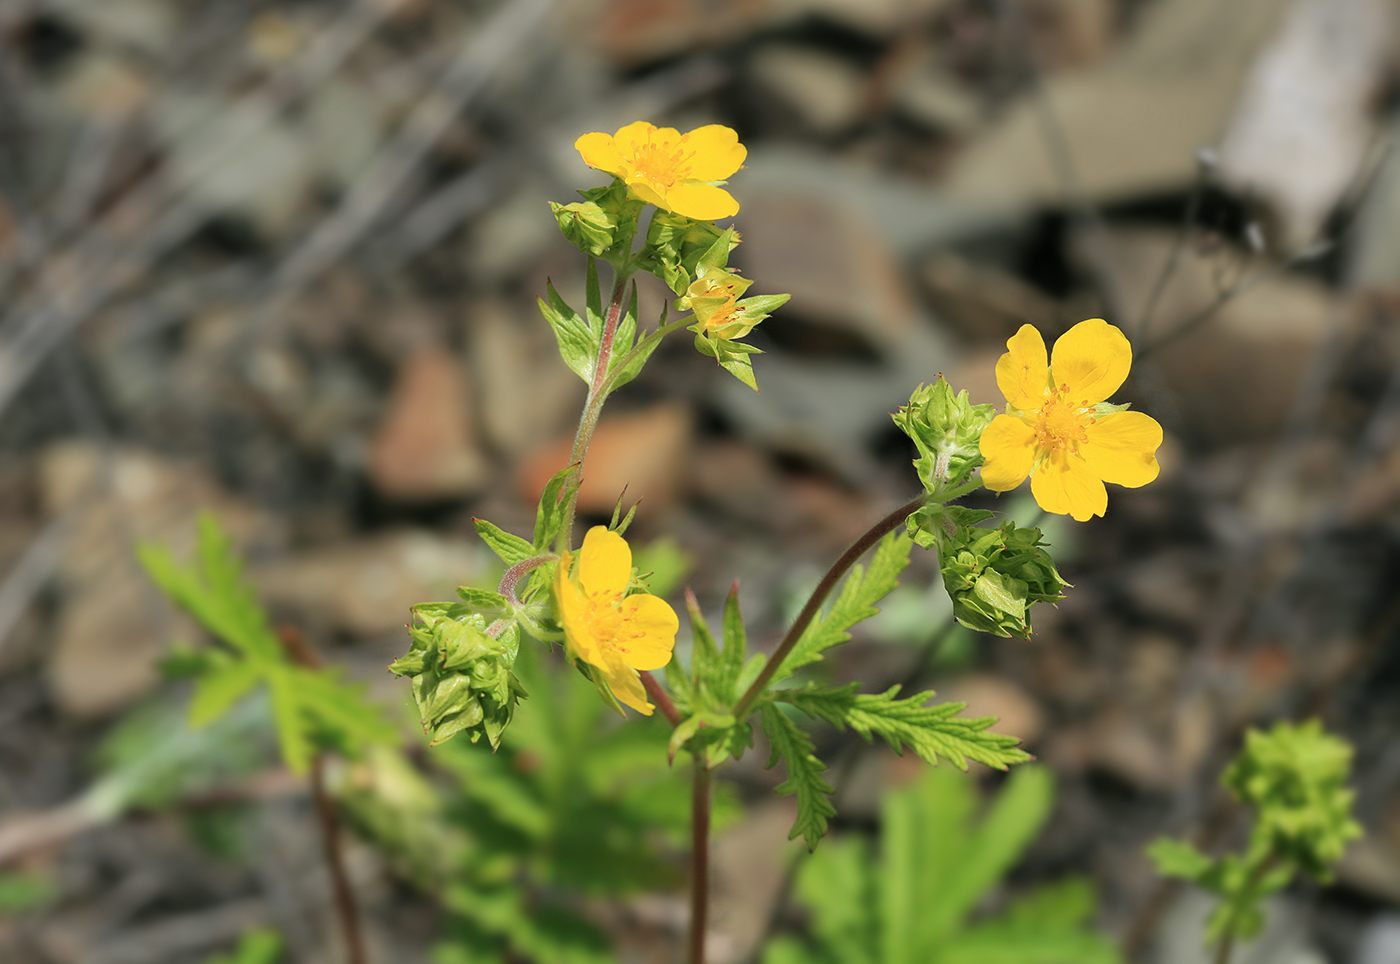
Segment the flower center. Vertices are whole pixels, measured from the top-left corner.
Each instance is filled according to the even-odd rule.
[[[1089,404],[1087,400],[1076,402],[1069,397],[1068,385],[1063,384],[1047,392],[1045,401],[1041,407],[1032,411],[1030,421],[1039,445],[1046,448],[1077,452],[1078,444],[1087,441],[1087,426],[1097,421],[1089,412]]]
[[[623,619],[619,608],[620,596],[616,593],[600,591],[588,594],[588,605],[585,616],[585,623],[590,634],[599,642],[614,642],[622,629]]]
[[[683,135],[677,144],[632,142],[632,160],[635,174],[656,187],[669,188],[688,175],[695,152],[686,153],[683,149],[687,134]]]

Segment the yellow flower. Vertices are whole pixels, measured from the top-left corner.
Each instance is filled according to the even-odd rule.
[[[618,700],[648,716],[655,707],[648,701],[637,671],[663,668],[670,660],[679,623],[674,610],[661,598],[643,593],[623,597],[632,578],[632,554],[624,538],[602,526],[596,526],[588,531],[579,554],[577,579],[569,577],[572,557],[566,552],[559,563],[555,583],[558,619],[564,629],[569,654],[595,667]]]
[[[748,313],[746,303],[737,300],[753,282],[725,269],[707,269],[700,267],[697,279],[688,287],[686,296],[676,302],[679,308],[692,310],[698,323],[712,336],[727,339],[743,338],[765,315],[754,318]]]
[[[986,460],[981,475],[985,487],[998,492],[1012,490],[1030,475],[1034,498],[1045,511],[1070,515],[1079,522],[1104,513],[1108,502],[1104,481],[1135,488],[1156,479],[1159,469],[1155,453],[1163,438],[1161,426],[1147,415],[1104,403],[1125,381],[1131,365],[1131,345],[1120,330],[1099,318],[1080,322],[1058,339],[1048,364],[1044,341],[1036,329],[1026,324],[1008,341],[1009,352],[1000,358],[996,371],[998,385],[1008,401],[1007,413],[996,417],[981,436],[980,451]]]
[[[693,219],[710,221],[736,214],[740,205],[729,193],[716,186],[741,168],[747,152],[732,129],[719,125],[706,125],[683,135],[673,128],[657,128],[647,122],[635,122],[620,129],[614,136],[596,132],[583,135],[574,143],[587,165],[619,177],[636,197],[657,207]]]

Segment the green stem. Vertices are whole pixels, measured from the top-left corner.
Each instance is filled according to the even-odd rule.
[[[742,721],[765,691],[769,683],[819,610],[822,604],[841,578],[855,562],[886,535],[900,526],[911,515],[926,504],[927,495],[920,495],[887,515],[853,543],[824,575],[788,632],[765,664],[759,675],[735,705],[733,713],[736,720]]]
[[[566,500],[557,546],[561,554],[572,550],[572,532],[577,500],[577,485],[600,414],[608,393],[607,374],[630,273],[626,271],[618,271],[605,321],[592,379],[571,452],[570,461],[574,468],[565,489],[573,490]]]
[[[1279,857],[1271,848],[1264,857],[1254,868],[1245,882],[1238,900],[1232,900],[1231,914],[1215,955],[1213,964],[1228,964],[1232,955],[1236,932],[1239,908],[1244,904],[1255,903],[1257,899],[1254,894],[1266,875],[1277,865]]]
[[[691,912],[687,945],[687,964],[704,964],[705,937],[709,886],[708,850],[711,819],[712,773],[706,766],[702,754],[694,754],[693,760],[692,805],[692,863]]]

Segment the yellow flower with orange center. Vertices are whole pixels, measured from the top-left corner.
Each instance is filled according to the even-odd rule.
[[[1104,515],[1107,505],[1106,482],[1137,488],[1155,479],[1160,471],[1155,454],[1163,439],[1162,427],[1148,415],[1105,402],[1123,384],[1131,367],[1132,349],[1122,331],[1100,319],[1089,319],[1076,325],[1058,339],[1048,362],[1044,341],[1036,328],[1025,324],[1007,343],[1009,351],[1000,358],[996,371],[998,385],[1007,400],[1007,413],[994,418],[981,437],[980,449],[985,461],[980,474],[984,485],[995,492],[1009,491],[1030,476],[1032,492],[1038,504],[1048,512],[1071,515],[1077,522]]]
[[[649,702],[637,671],[660,669],[670,661],[679,624],[677,614],[663,599],[646,593],[625,595],[632,577],[632,554],[625,539],[601,525],[588,531],[578,556],[577,574],[571,576],[572,554],[563,554],[554,580],[558,622],[563,626],[569,656],[594,666],[617,700],[648,716],[655,707]]]
[[[657,207],[692,219],[709,221],[732,216],[740,209],[737,200],[717,185],[740,169],[746,157],[746,148],[738,142],[736,131],[721,125],[706,125],[683,135],[673,128],[658,128],[646,122],[635,122],[620,129],[614,136],[598,132],[583,135],[574,143],[587,165],[614,175],[626,184],[634,196]]]

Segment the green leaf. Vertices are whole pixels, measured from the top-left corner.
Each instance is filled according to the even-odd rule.
[[[896,752],[908,747],[928,763],[936,764],[941,757],[965,771],[969,759],[1000,769],[1030,760],[1030,755],[1018,748],[1018,738],[986,731],[997,721],[993,717],[957,718],[967,704],[952,702],[929,706],[925,705],[935,694],[929,691],[901,700],[896,698],[900,688],[896,686],[881,694],[854,694],[851,686],[834,689],[809,688],[777,691],[772,696],[839,726],[847,726],[869,739],[878,733]]]
[[[282,756],[288,768],[298,775],[304,775],[308,770],[314,751],[301,714],[301,704],[297,697],[297,684],[290,666],[276,668],[267,676],[270,685],[272,710]]]
[[[737,686],[747,654],[746,634],[738,601],[738,583],[734,582],[725,603],[722,631],[724,643],[721,660],[713,686],[717,697],[729,705],[736,701],[739,695]]]
[[[538,554],[534,546],[525,539],[506,532],[488,521],[481,519],[473,519],[476,531],[489,548],[509,566],[517,564]]]
[[[229,661],[223,665],[209,669],[195,681],[194,693],[189,710],[190,725],[194,728],[202,728],[221,717],[237,702],[253,690],[263,677],[264,668],[254,663]]]
[[[295,668],[297,697],[309,722],[315,724],[324,738],[317,743],[329,742],[346,755],[356,757],[370,744],[393,744],[399,738],[397,729],[380,708],[369,702],[362,695],[368,684],[349,684],[338,678],[342,673],[338,669],[317,671]]]
[[[916,964],[1119,964],[1117,947],[1087,927],[1095,906],[1092,889],[1082,880],[1069,879],[1013,899],[1004,914],[972,923],[967,919],[1009,871],[1043,823],[1051,805],[1052,788],[1049,773],[1033,767],[1016,769],[995,799],[987,816],[978,821],[975,785],[964,776],[945,770],[930,770],[919,781],[884,795],[879,858],[850,837],[828,841],[799,868],[793,893],[809,912],[814,948],[808,952],[785,946],[778,957],[765,955],[764,964],[785,962]]]
[[[217,955],[209,959],[205,964],[276,964],[283,958],[283,943],[277,932],[264,928],[255,928],[244,933],[235,949],[228,955]]]
[[[707,697],[714,698],[713,682],[720,663],[719,650],[699,608],[698,603],[693,593],[687,589],[686,596],[686,606],[692,629],[691,673],[695,690],[692,696],[692,703],[698,703]]]
[[[656,330],[647,333],[637,340],[634,347],[630,342],[622,343],[620,337],[610,363],[608,390],[613,391],[636,378],[650,357],[660,345],[664,337],[663,330],[667,324],[669,305],[664,305]]]
[[[764,730],[774,751],[768,765],[772,767],[781,757],[789,777],[774,790],[781,794],[796,794],[798,815],[788,839],[803,836],[809,849],[815,849],[817,842],[827,831],[829,818],[835,814],[835,809],[828,798],[833,790],[821,775],[827,768],[814,754],[814,746],[809,736],[792,722],[778,707],[766,702],[761,709]]]
[[[587,385],[592,383],[599,346],[598,333],[592,330],[588,322],[571,309],[551,284],[547,282],[548,301],[537,299],[541,313],[554,331],[562,359]]]
[[[577,490],[581,483],[581,477],[571,486],[566,486],[571,475],[575,473],[576,463],[565,467],[557,473],[546,483],[540,499],[537,514],[533,545],[537,554],[546,552],[558,535],[562,524],[565,503]]]
[[[1202,885],[1215,866],[1215,862],[1203,854],[1192,844],[1166,837],[1160,837],[1147,848],[1147,855],[1153,861],[1160,876],[1184,879]]]
[[[166,547],[150,544],[138,545],[138,557],[152,579],[174,603],[186,611],[223,642],[258,662],[274,662],[281,659],[281,645],[271,630],[251,588],[243,581],[241,564],[215,518],[206,514],[200,518],[196,563],[190,567],[178,563]]]
[[[779,682],[791,676],[802,667],[821,660],[823,651],[850,639],[849,628],[879,611],[875,604],[898,585],[898,576],[908,563],[912,540],[907,536],[893,532],[882,539],[871,560],[869,570],[865,571],[858,565],[851,568],[836,599],[828,611],[812,620],[783,664],[774,675],[773,682]]]

